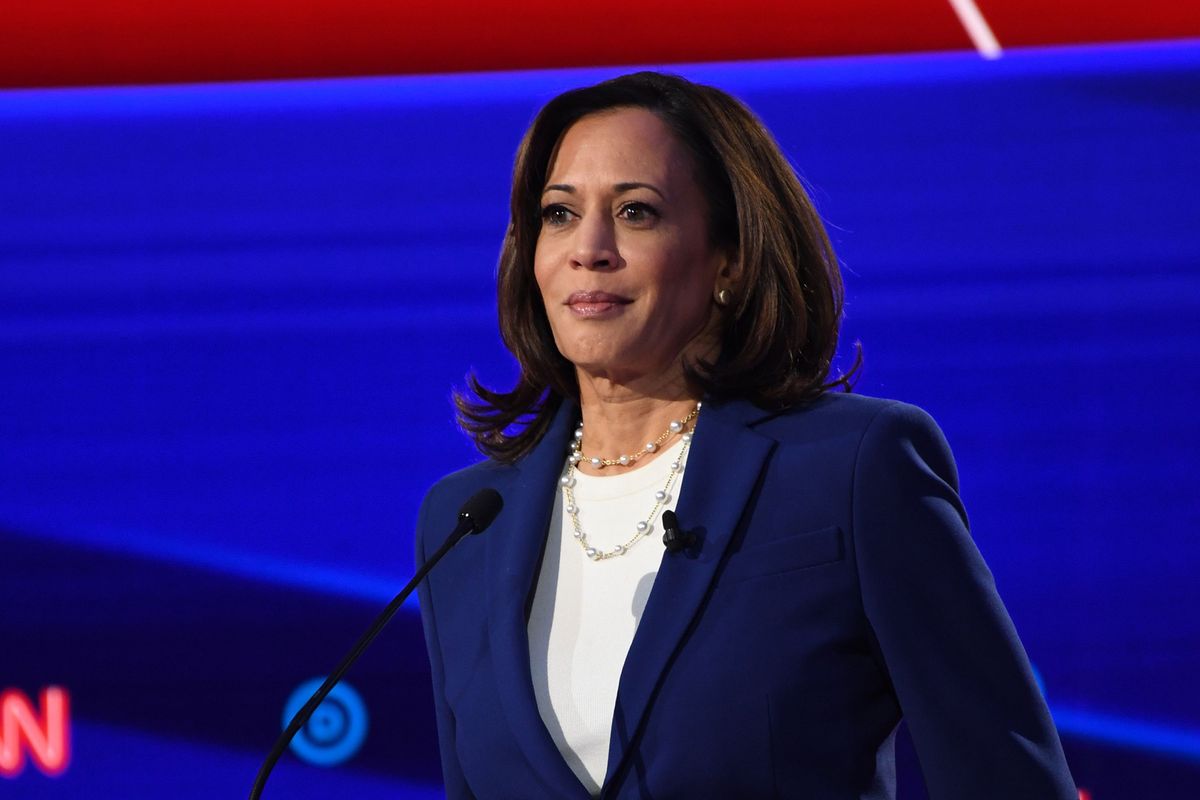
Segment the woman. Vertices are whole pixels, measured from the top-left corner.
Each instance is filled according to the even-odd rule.
[[[1075,794],[1053,726],[1020,643],[968,532],[951,453],[933,420],[913,406],[830,391],[848,382],[829,375],[843,303],[838,266],[818,217],[772,137],[748,110],[718,90],[655,73],[638,73],[559,96],[539,113],[520,147],[498,285],[501,334],[522,368],[516,388],[500,393],[471,382],[475,398],[459,397],[460,419],[489,460],[439,481],[422,504],[417,559],[435,550],[460,503],[485,485],[499,490],[506,506],[485,537],[456,547],[422,587],[421,604],[432,668],[445,780],[449,797],[742,797],[893,798],[893,735],[902,715],[908,721],[932,798],[1073,798]],[[665,510],[677,513],[677,530],[663,531]]]

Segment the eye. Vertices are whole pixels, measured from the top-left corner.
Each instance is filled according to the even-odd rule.
[[[618,211],[617,216],[625,221],[636,224],[648,224],[658,219],[660,215],[654,207],[646,203],[638,201],[623,204]]]
[[[552,226],[559,226],[564,225],[570,221],[571,213],[566,207],[560,204],[551,204],[541,209],[541,218],[544,225]]]

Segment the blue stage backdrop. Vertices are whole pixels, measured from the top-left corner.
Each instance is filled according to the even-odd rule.
[[[613,74],[590,70],[467,76],[0,93],[0,707],[14,721],[0,791],[7,798],[230,798],[246,792],[294,691],[329,668],[412,570],[412,523],[423,492],[435,478],[478,457],[455,428],[448,395],[470,369],[499,386],[515,374],[496,334],[493,279],[515,146],[538,105],[559,91]],[[956,453],[975,534],[1041,676],[1078,782],[1094,799],[1195,796],[1200,789],[1200,503],[1196,483],[1200,437],[1200,46],[1184,44],[1015,52],[991,63],[969,54],[713,65],[677,70],[740,95],[767,120],[811,188],[846,266],[846,343],[862,340],[867,363],[858,390],[921,404],[941,422]],[[267,796],[386,798],[440,796],[428,670],[415,606],[406,608],[273,776]],[[918,765],[903,750],[902,796],[920,798]]]

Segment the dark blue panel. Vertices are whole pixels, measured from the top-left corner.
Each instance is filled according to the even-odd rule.
[[[0,688],[61,681],[71,687],[78,716],[75,763],[53,796],[168,794],[180,771],[204,771],[203,797],[243,793],[289,690],[327,665],[411,570],[411,522],[426,485],[475,456],[454,427],[448,395],[471,367],[501,385],[514,374],[495,333],[493,278],[515,145],[538,105],[556,92],[612,73],[587,70],[472,76],[0,93],[0,637]],[[1045,682],[1079,780],[1099,799],[1154,785],[1153,796],[1185,795],[1200,775],[1200,588],[1200,501],[1195,486],[1200,348],[1200,47],[1179,45],[1015,52],[994,63],[957,55],[701,66],[680,71],[735,91],[765,118],[812,188],[847,269],[846,341],[862,340],[868,363],[859,389],[922,404],[943,424],[958,457],[974,531]],[[343,772],[281,779],[281,795],[401,796],[436,781],[422,644],[410,614],[355,681],[382,722]],[[49,781],[31,770],[11,784],[31,797],[52,796]],[[101,755],[118,753],[149,771],[134,776]]]

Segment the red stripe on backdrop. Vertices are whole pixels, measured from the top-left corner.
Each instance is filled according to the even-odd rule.
[[[46,0],[9,7],[0,20],[0,87],[207,81],[686,62],[970,48],[970,44],[946,0],[752,0],[565,3],[560,0],[477,0],[464,4],[424,0],[111,0]]]
[[[428,0],[44,0],[9,5],[0,19],[0,87],[183,82],[662,63],[967,49],[971,46],[947,0],[670,0],[644,3],[564,3],[559,0],[474,0],[466,4]],[[1200,2],[1141,0],[1132,4],[1095,6],[1094,0],[976,0],[1003,47],[1200,36]]]
[[[1129,42],[1200,37],[1200,0],[1133,0],[1129,2],[1101,2],[1090,0],[975,0],[1003,47],[1072,43]]]

